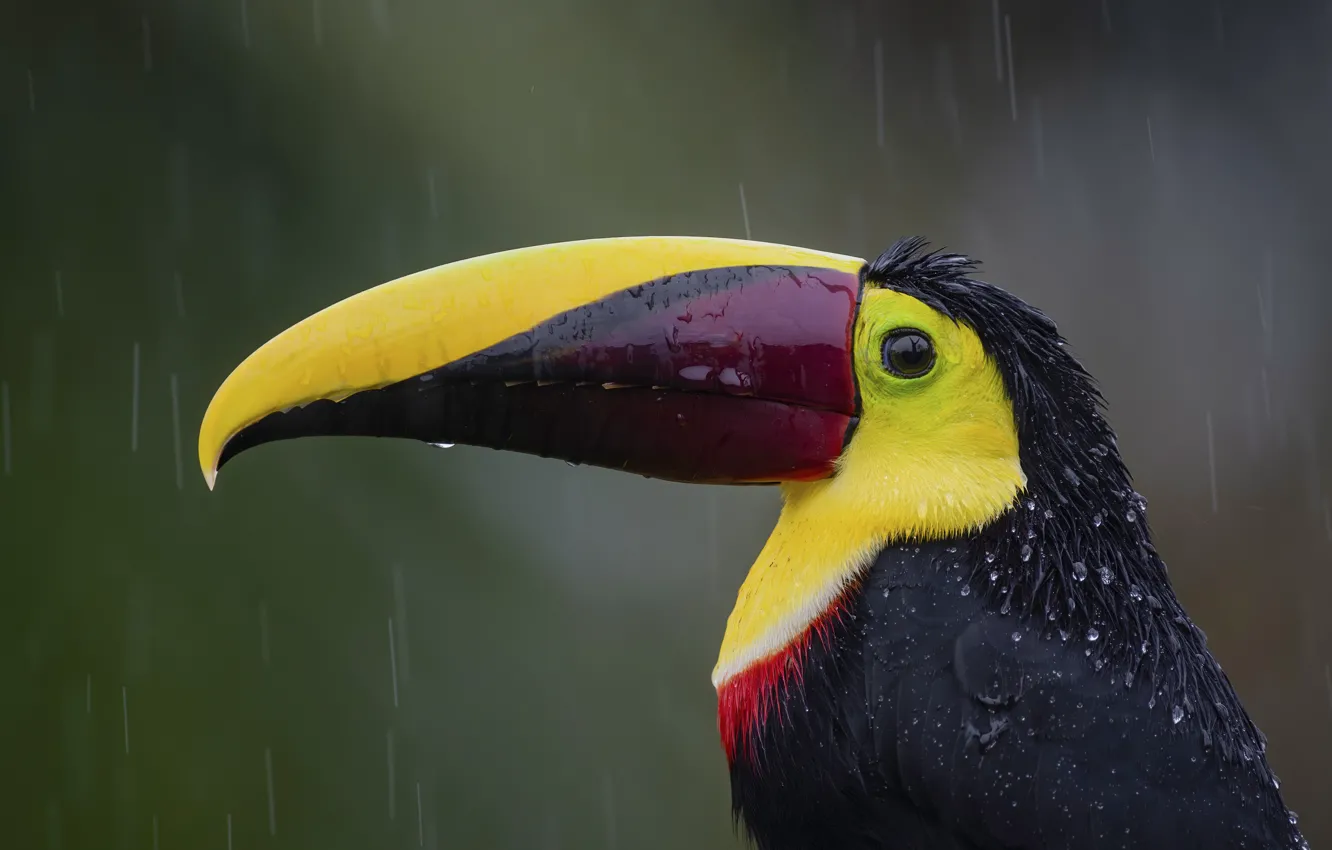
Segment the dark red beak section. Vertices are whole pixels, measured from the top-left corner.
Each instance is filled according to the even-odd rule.
[[[483,446],[621,470],[673,481],[733,484],[809,480],[830,476],[855,424],[858,404],[852,358],[852,339],[860,286],[858,274],[845,268],[789,266],[739,266],[688,271],[634,285],[558,313],[528,329],[437,368],[338,400],[317,400],[284,412],[272,413],[237,431],[222,450],[218,464],[259,443],[310,435],[405,437],[432,443]]]

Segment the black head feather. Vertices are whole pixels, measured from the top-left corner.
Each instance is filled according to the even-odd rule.
[[[1152,544],[1143,497],[1134,490],[1094,380],[1068,350],[1052,319],[1012,294],[970,276],[978,265],[963,255],[928,250],[923,238],[901,240],[860,271],[866,286],[887,288],[911,296],[973,330],[1000,372],[1013,408],[1021,462],[1029,484],[1012,507],[972,541],[977,585],[987,587],[999,611],[1042,620],[1048,639],[1086,642],[1090,661],[1106,675],[1118,676],[1129,687],[1151,687],[1155,708],[1171,716],[1182,710],[1187,721],[1174,724],[1181,731],[1198,728],[1223,760],[1246,762],[1271,775],[1264,759],[1254,757],[1266,747],[1262,736],[1244,712],[1230,684],[1206,648],[1204,635],[1188,618],[1172,590],[1165,567]]]

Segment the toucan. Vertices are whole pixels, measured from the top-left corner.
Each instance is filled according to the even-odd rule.
[[[1307,848],[1266,756],[1265,741],[1171,586],[1094,382],[1048,317],[1005,290],[977,279],[973,260],[904,238],[872,261],[784,245],[707,237],[622,237],[523,248],[455,262],[364,290],[299,322],[256,349],[220,385],[201,422],[198,458],[210,489],[222,464],[263,443],[316,435],[396,437],[515,451],[685,483],[780,485],[784,501],[777,524],[742,582],[712,675],[734,814],[760,850],[1023,850]]]

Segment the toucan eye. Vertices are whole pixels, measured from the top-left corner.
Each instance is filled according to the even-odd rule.
[[[884,339],[882,353],[884,367],[893,374],[905,378],[920,378],[931,370],[935,362],[935,352],[933,344],[929,337],[919,330],[909,329],[900,329],[891,332]]]

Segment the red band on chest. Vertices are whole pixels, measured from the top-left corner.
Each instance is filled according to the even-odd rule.
[[[781,650],[752,664],[726,681],[718,691],[718,728],[728,763],[734,763],[741,754],[752,765],[758,765],[757,740],[758,734],[776,712],[776,722],[783,722],[780,712],[785,704],[784,698],[791,690],[803,687],[806,661],[813,641],[817,639],[827,644],[830,639],[832,627],[840,615],[842,604],[840,599]]]

